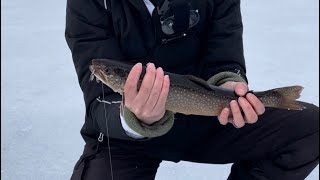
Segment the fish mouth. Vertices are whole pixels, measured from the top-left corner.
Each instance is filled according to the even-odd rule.
[[[104,62],[103,64],[103,61],[98,59],[94,59],[93,61],[92,59],[92,63],[89,67],[89,69],[92,71],[90,72],[97,70],[104,70],[106,66]]]
[[[102,66],[98,63],[94,63],[96,64],[89,65],[89,68],[91,72],[90,78],[89,78],[91,82],[96,76],[97,81],[100,80],[105,80],[104,73],[105,75],[104,70],[105,72],[104,67],[105,66]]]
[[[95,71],[95,69],[96,69],[94,65],[89,65],[89,70],[90,70],[93,75]]]
[[[100,73],[101,76],[101,72],[104,72],[105,71],[107,66],[106,65],[103,61],[104,60],[94,59],[93,58],[92,63],[90,66],[89,64],[89,68],[92,74],[95,74]]]
[[[91,65],[89,65],[89,70],[90,68],[91,74],[90,79],[92,79],[95,77],[103,82],[108,83],[106,82],[111,81],[114,79],[120,79],[125,78],[127,77],[132,66],[123,62],[117,60],[103,59],[93,59],[91,63]]]
[[[89,68],[91,72],[90,76],[89,81],[93,81],[95,77],[95,69],[93,65],[90,65]]]

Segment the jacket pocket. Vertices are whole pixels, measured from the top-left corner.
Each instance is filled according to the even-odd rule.
[[[83,154],[77,162],[75,166],[70,180],[81,180],[83,173],[85,165],[86,158],[85,154],[84,156]]]

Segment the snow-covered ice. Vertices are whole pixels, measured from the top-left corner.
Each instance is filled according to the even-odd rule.
[[[65,13],[65,0],[46,1],[38,0],[4,0],[1,4],[1,49],[2,53],[1,80],[1,156],[1,177],[5,180],[17,179],[38,180],[56,180],[69,179],[74,165],[82,152],[84,143],[79,133],[84,117],[84,104],[69,50],[64,39]],[[306,1],[298,0],[271,0],[267,1],[255,0],[243,0],[242,5],[242,11],[245,30],[244,35],[245,53],[251,89],[260,90],[289,85],[299,84],[305,87],[301,99],[319,105],[319,78],[319,57],[318,22],[319,2],[315,0]],[[207,179],[224,180],[228,175],[231,165],[212,165],[183,162],[177,163],[163,162],[158,171],[156,180],[203,180]],[[307,180],[319,180],[319,166],[310,175]]]

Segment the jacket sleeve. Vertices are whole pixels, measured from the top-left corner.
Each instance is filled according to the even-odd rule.
[[[247,81],[245,64],[243,48],[243,38],[242,40],[243,28],[242,19],[240,9],[240,0],[214,0],[213,7],[213,12],[210,20],[209,21],[206,53],[205,54],[201,62],[202,66],[202,70],[201,77],[207,80],[213,76],[219,74],[224,73],[224,76],[219,75],[214,78],[216,82],[223,82],[222,78],[221,80],[216,78],[219,77],[229,78],[230,80],[234,79],[237,81]],[[225,76],[224,72],[229,72],[226,74],[231,76]],[[242,78],[240,79],[235,76],[236,74]]]
[[[113,28],[111,16],[106,10],[102,0],[67,0],[65,37],[68,45],[71,51],[74,64],[80,86],[83,92],[86,106],[86,124],[90,124],[96,131],[107,135],[107,128],[106,124],[108,120],[108,133],[110,137],[121,139],[133,139],[126,135],[120,121],[120,117],[119,103],[102,103],[96,100],[98,96],[102,99],[102,92],[104,92],[104,101],[111,102],[121,101],[121,96],[115,93],[108,87],[94,81],[89,81],[90,75],[89,65],[90,65],[92,59],[107,58],[118,59],[122,59],[123,57],[113,31]]]

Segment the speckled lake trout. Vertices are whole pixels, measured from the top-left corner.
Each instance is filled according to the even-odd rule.
[[[218,116],[223,108],[228,107],[231,100],[237,99],[239,97],[232,91],[219,87],[210,85],[204,80],[191,75],[182,75],[166,72],[164,73],[170,76],[170,86],[169,93],[166,104],[166,109],[173,112],[177,113],[198,115],[207,116]],[[107,59],[94,59],[89,67],[92,73],[90,79],[93,80],[96,76],[97,81],[101,81],[115,92],[117,92],[123,95],[124,85],[128,75],[133,65],[127,62]],[[302,86],[289,86],[287,87],[277,88],[265,91],[257,92],[251,92],[256,95],[266,107],[270,107],[294,110],[301,110],[305,108],[295,99],[298,99],[303,88]],[[145,68],[143,65],[143,70],[138,87],[141,85],[142,79],[145,73]]]

